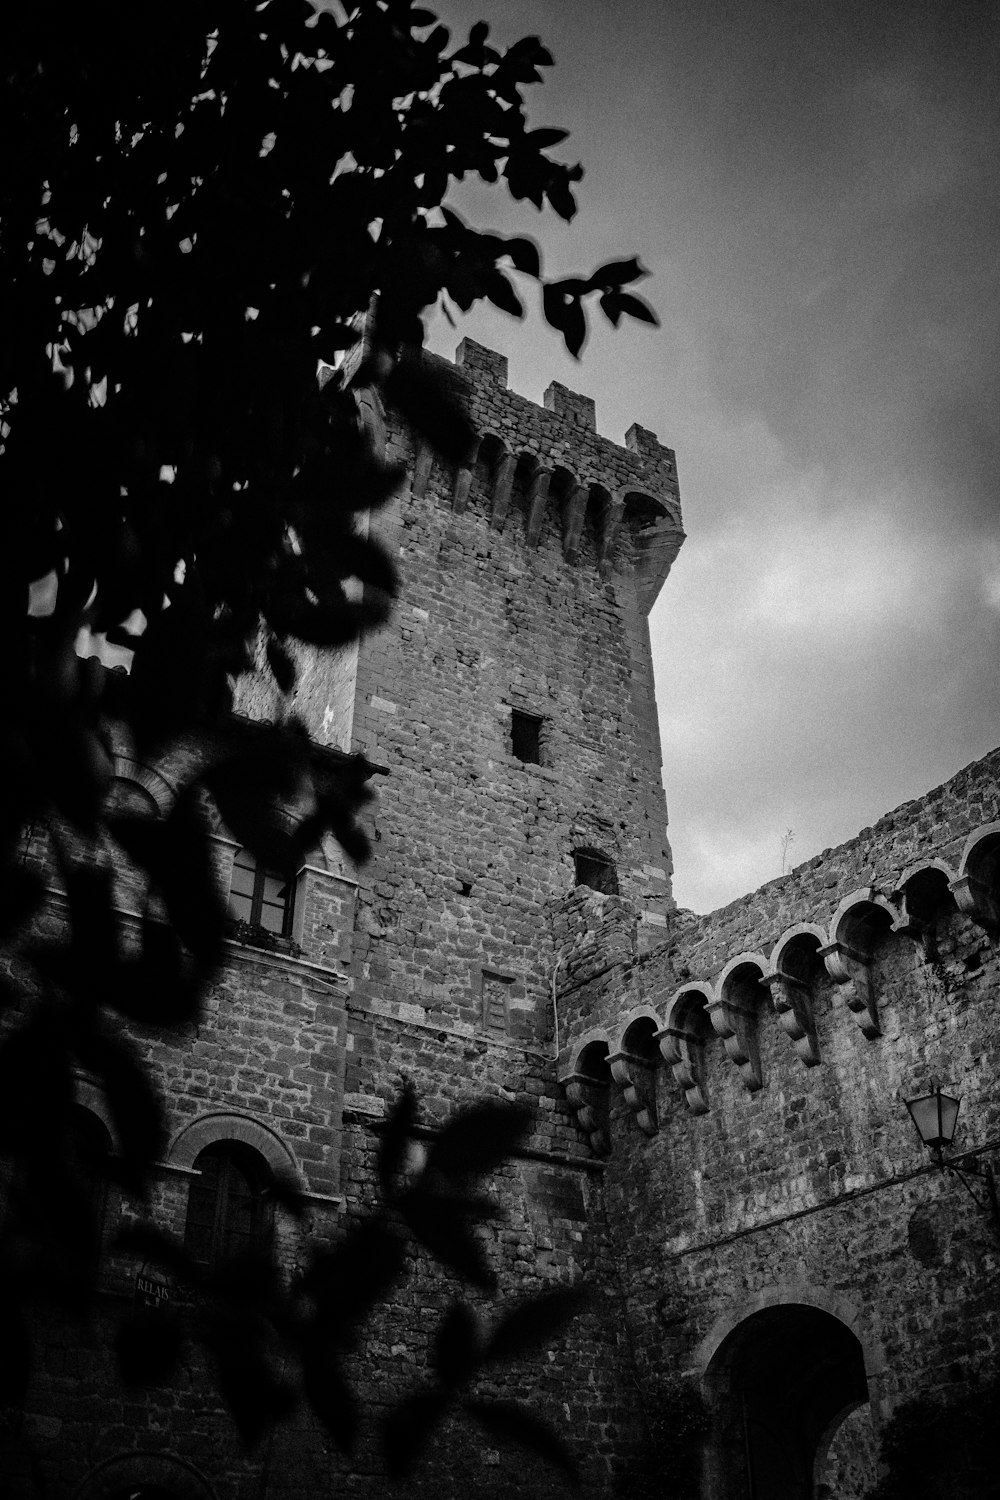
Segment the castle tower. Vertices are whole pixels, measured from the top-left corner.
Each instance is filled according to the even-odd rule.
[[[487,1031],[529,1044],[547,1037],[554,948],[552,910],[577,884],[619,895],[636,920],[640,950],[659,942],[673,901],[647,616],[683,540],[674,454],[640,426],[631,427],[623,448],[597,434],[593,401],[552,383],[541,407],[507,389],[507,359],[466,339],[456,354],[479,444],[468,468],[443,464],[388,413],[383,425],[388,456],[407,465],[402,493],[370,523],[400,562],[402,593],[389,624],[356,647],[315,654],[294,703],[316,741],[362,752],[383,768],[373,820],[374,858],[361,872],[353,962],[356,1003],[369,991],[380,1005],[461,1031]]]

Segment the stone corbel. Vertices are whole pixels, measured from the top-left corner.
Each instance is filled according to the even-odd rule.
[[[655,1091],[655,1075],[654,1066],[648,1059],[623,1050],[609,1055],[607,1059],[613,1079],[622,1088],[626,1102],[635,1115],[640,1130],[649,1137],[658,1133],[658,1124]]]
[[[949,883],[949,889],[953,893],[958,909],[972,920],[991,936],[996,936],[1000,931],[1000,906],[991,890],[971,875],[967,874],[958,877]]]
[[[760,1090],[763,1084],[756,1033],[756,1017],[754,1013],[723,998],[707,1004],[706,1010],[715,1031],[722,1038],[727,1055],[738,1067],[746,1088],[750,1091]]]
[[[426,493],[434,458],[433,449],[424,442],[419,448],[414,462],[411,492],[414,497],[422,498]]]
[[[564,504],[563,554],[566,561],[573,566],[578,560],[581,541],[589,496],[589,486],[578,483]]]
[[[807,1068],[820,1063],[819,1051],[809,986],[802,980],[779,970],[764,976],[761,982],[769,988],[775,1013],[782,1028],[792,1041],[795,1053]]]
[[[452,506],[454,512],[460,514],[464,512],[467,506],[468,498],[472,476],[472,470],[463,467],[457,470],[453,489]]]
[[[602,579],[607,579],[612,571],[614,552],[619,528],[624,512],[624,501],[620,499],[611,499],[607,503],[601,516],[599,546],[599,573]]]
[[[513,454],[504,454],[496,470],[492,491],[491,512],[491,525],[498,530],[503,529],[510,500],[517,460]]]
[[[575,1114],[578,1126],[586,1137],[595,1156],[604,1157],[610,1153],[610,1140],[607,1124],[607,1082],[579,1072],[563,1075],[559,1080],[563,1087],[568,1101]]]
[[[529,490],[529,510],[527,530],[527,541],[530,546],[537,546],[544,522],[548,499],[550,472],[542,467],[534,471]]]
[[[704,1076],[702,1057],[705,1043],[702,1039],[678,1028],[669,1027],[656,1033],[654,1039],[659,1045],[663,1058],[669,1067],[675,1080],[683,1090],[688,1111],[696,1115],[709,1113],[709,1103],[701,1080]]]
[[[930,960],[936,956],[935,938],[933,924],[926,922],[909,911],[906,890],[901,890],[891,898],[899,913],[891,923],[890,931],[909,937],[919,945],[925,959]]]
[[[837,941],[817,950],[834,982],[843,987],[844,1001],[865,1036],[872,1040],[882,1034],[869,965],[864,956],[841,942]]]

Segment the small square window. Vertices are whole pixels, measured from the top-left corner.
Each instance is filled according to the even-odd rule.
[[[584,886],[605,894],[619,894],[619,889],[615,865],[607,856],[596,850],[574,850],[575,882],[576,886]]]
[[[511,719],[511,749],[514,756],[526,764],[541,764],[541,734],[542,718],[519,710],[512,710]]]

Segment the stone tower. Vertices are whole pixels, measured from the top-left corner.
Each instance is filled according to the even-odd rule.
[[[399,558],[403,592],[388,626],[340,655],[316,654],[295,703],[317,741],[363,752],[389,773],[379,779],[372,862],[362,871],[354,959],[357,1000],[370,988],[382,1004],[419,1008],[421,1019],[536,1043],[549,1035],[553,907],[578,884],[620,895],[637,920],[639,950],[658,942],[672,906],[669,852],[647,616],[683,540],[674,454],[638,425],[630,428],[624,448],[596,434],[594,401],[552,383],[541,407],[507,389],[507,359],[466,339],[456,354],[479,440],[469,468],[442,464],[391,417],[373,414],[390,457],[407,465],[406,485],[388,510],[372,518],[372,528]]]

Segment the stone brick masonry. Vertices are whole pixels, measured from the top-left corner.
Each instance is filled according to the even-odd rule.
[[[199,1152],[214,1140],[243,1143],[308,1194],[305,1224],[279,1223],[280,1256],[290,1276],[308,1243],[332,1240],[376,1202],[380,1124],[403,1084],[414,1084],[429,1132],[460,1106],[485,1098],[530,1102],[536,1114],[531,1142],[492,1183],[498,1213],[485,1229],[505,1303],[530,1290],[588,1279],[594,1296],[571,1330],[538,1357],[501,1372],[485,1391],[526,1399],[578,1448],[587,1496],[675,1493],[670,1421],[679,1388],[698,1386],[712,1411],[700,1463],[702,1493],[713,1500],[782,1500],[827,1486],[850,1500],[875,1476],[875,1441],[886,1416],[908,1395],[966,1388],[996,1360],[998,1243],[988,1219],[920,1149],[901,1102],[939,1078],[960,1088],[968,1160],[989,1161],[1000,1137],[995,1085],[1000,751],[789,875],[706,917],[674,907],[646,616],[683,540],[674,454],[636,425],[622,448],[597,434],[591,400],[553,384],[541,408],[508,390],[502,357],[467,340],[452,373],[466,388],[479,443],[465,467],[444,466],[369,400],[364,417],[409,476],[396,501],[370,523],[399,555],[404,590],[389,626],[348,651],[301,653],[302,684],[286,705],[261,672],[240,683],[239,709],[253,719],[297,712],[325,754],[361,749],[378,768],[371,862],[353,870],[333,844],[315,851],[297,878],[291,929],[281,938],[241,929],[202,1017],[180,1037],[132,1028],[170,1107],[171,1134],[155,1205],[167,1226],[182,1234]],[[6,1494],[55,1500],[107,1500],[149,1484],[180,1500],[272,1500],[332,1489],[359,1499],[387,1493],[371,1433],[350,1465],[305,1416],[246,1454],[195,1355],[169,1389],[124,1391],[114,1375],[109,1343],[142,1268],[111,1248],[116,1223],[133,1205],[109,1203],[102,1310],[88,1327],[46,1326],[26,1418],[7,1424]],[[375,1414],[426,1377],[435,1328],[458,1290],[451,1276],[414,1249],[409,1281],[370,1322],[352,1373]],[[537,1460],[496,1448],[456,1422],[434,1444],[409,1494],[542,1497],[562,1484]],[[119,758],[119,793],[166,806],[196,746],[171,763],[147,768]],[[127,928],[141,899],[135,873],[122,866],[117,889]],[[219,823],[214,842],[221,882],[228,886],[238,846]],[[49,930],[65,923],[65,906],[50,871]],[[98,1090],[81,1076],[79,1102],[103,1119]],[[48,870],[44,830],[28,857]]]

